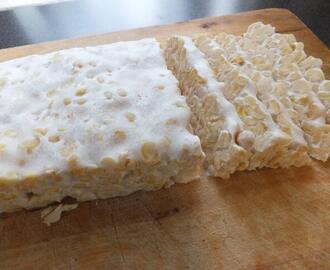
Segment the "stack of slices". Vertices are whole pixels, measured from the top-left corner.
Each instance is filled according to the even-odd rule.
[[[241,37],[223,33],[214,36],[202,35],[194,37],[170,37],[162,50],[155,38],[86,48],[74,48],[43,55],[35,55],[0,63],[0,212],[7,212],[44,206],[69,196],[81,201],[125,195],[138,190],[154,190],[180,182],[184,183],[199,178],[205,167],[210,175],[227,178],[236,171],[306,165],[311,157],[324,161],[328,159],[330,151],[330,81],[326,80],[321,69],[322,61],[305,54],[302,43],[296,41],[293,35],[277,34],[270,25],[255,22]]]

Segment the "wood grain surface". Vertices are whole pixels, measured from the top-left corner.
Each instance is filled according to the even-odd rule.
[[[50,269],[187,269],[270,269],[274,270],[293,269],[330,269],[330,161],[326,163],[315,162],[309,167],[282,169],[265,169],[252,172],[237,173],[229,180],[205,179],[155,192],[139,192],[126,197],[82,203],[78,209],[64,214],[61,221],[49,227],[41,223],[40,210],[0,216],[0,269]],[[327,78],[330,74],[330,53],[328,48],[294,15],[287,10],[279,9],[268,9],[220,17],[208,18],[170,25],[119,32],[71,40],[58,41],[9,49],[0,50],[0,61],[35,53],[42,53],[69,47],[101,44],[122,40],[130,40],[153,36],[161,38],[174,34],[190,34],[206,31],[215,33],[221,31],[237,34],[244,32],[249,24],[259,20],[274,25],[278,32],[293,33],[299,41],[304,41],[307,53],[322,58]]]

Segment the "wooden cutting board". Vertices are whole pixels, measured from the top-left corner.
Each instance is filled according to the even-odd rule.
[[[0,269],[164,269],[330,269],[330,161],[325,164],[316,162],[309,167],[285,169],[267,169],[250,172],[237,173],[228,181],[212,179],[205,179],[155,192],[139,192],[127,197],[82,203],[78,209],[64,214],[60,222],[48,227],[40,221],[40,211],[22,212],[0,216]],[[9,49],[0,50],[0,61],[34,53],[42,53],[69,47],[101,44],[122,40],[130,40],[153,36],[161,38],[174,34],[191,34],[205,31],[215,33],[221,31],[237,34],[244,32],[249,24],[259,20],[274,25],[279,32],[292,33],[301,41],[305,43],[306,51],[314,56],[322,58],[325,64],[324,69],[328,79],[330,74],[330,50],[294,15],[285,9],[267,9],[221,17],[215,17],[174,24],[107,34],[71,40],[58,41]]]

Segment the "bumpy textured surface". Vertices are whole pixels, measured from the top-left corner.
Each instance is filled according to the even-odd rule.
[[[292,163],[289,148],[290,140],[290,136],[281,130],[279,126],[274,121],[266,105],[259,100],[255,84],[251,79],[243,74],[232,64],[227,61],[222,49],[211,37],[203,36],[195,39],[196,44],[204,54],[217,77],[219,81],[225,85],[222,90],[225,96],[234,106],[238,115],[243,123],[243,128],[247,131],[251,132],[255,138],[253,144],[248,146],[240,144],[250,152],[250,156],[248,168],[253,169],[263,167],[289,167]],[[240,143],[240,136],[237,136],[238,143]],[[296,163],[293,165],[299,165],[302,163]]]
[[[284,106],[290,110],[292,120],[300,126],[304,133],[305,140],[307,141],[309,148],[309,154],[313,157],[324,161],[328,159],[330,151],[330,127],[327,122],[327,115],[326,109],[318,96],[319,89],[324,80],[324,76],[321,70],[322,61],[306,55],[303,43],[297,41],[293,35],[277,34],[273,26],[256,23],[249,26],[248,30],[244,35],[240,44],[243,54],[247,55],[247,60],[256,62],[256,66],[267,71],[271,76],[265,77],[259,72],[255,72],[254,76],[259,86],[261,94],[275,88],[275,93]],[[254,46],[254,52],[244,49],[244,41]]]
[[[250,26],[247,32],[242,37],[221,33],[215,38],[208,36],[200,36],[195,40],[199,47],[206,55],[218,79],[226,82],[226,95],[233,99],[237,93],[242,93],[242,87],[248,83],[251,87],[255,89],[256,98],[263,103],[273,120],[280,128],[285,133],[290,137],[290,142],[276,158],[271,160],[272,165],[283,167],[292,165],[299,166],[306,164],[310,161],[308,153],[312,156],[323,160],[327,158],[324,154],[330,153],[326,145],[329,140],[326,134],[322,137],[321,143],[315,151],[315,147],[309,141],[309,134],[305,127],[308,121],[299,121],[299,115],[302,111],[297,111],[296,106],[291,102],[292,96],[297,96],[296,92],[287,90],[288,85],[291,85],[291,81],[287,78],[278,78],[276,72],[278,67],[288,54],[287,49],[283,49],[279,40],[283,40],[287,41],[293,39],[293,35],[283,35],[275,34],[273,27],[257,23]],[[323,128],[328,128],[324,125],[324,117],[322,116],[318,119],[319,123],[312,126],[313,131],[317,130],[321,133]],[[308,101],[304,108],[308,110],[314,100],[318,108],[322,108],[322,104],[315,99],[315,95],[312,91],[308,94],[314,99]],[[254,113],[248,113],[240,108],[241,110],[240,116],[249,116]],[[246,98],[245,105],[250,104],[252,100]],[[293,83],[293,87],[299,84],[299,80]],[[269,39],[273,40],[272,44]]]
[[[207,166],[212,175],[219,176],[225,178],[237,170],[243,170],[247,168],[250,154],[248,150],[243,148],[240,144],[244,146],[251,146],[254,142],[254,137],[252,133],[243,129],[243,124],[236,112],[234,106],[222,95],[223,84],[217,82],[203,54],[199,51],[190,38],[186,37],[173,37],[168,40],[165,52],[165,56],[168,66],[173,72],[177,78],[182,92],[186,96],[188,104],[193,111],[192,124],[194,132],[200,137],[203,149],[206,153]],[[239,143],[235,142],[238,138]]]
[[[233,90],[241,91],[239,86],[233,84],[233,79],[237,79],[239,74],[249,79],[253,84],[257,94],[257,98],[266,106],[276,124],[287,134],[292,138],[288,146],[286,158],[279,159],[284,164],[299,166],[308,163],[309,159],[307,153],[312,157],[324,161],[328,159],[330,150],[330,138],[328,120],[329,116],[329,81],[324,80],[324,76],[321,70],[322,60],[311,57],[307,57],[303,49],[303,44],[297,41],[292,34],[277,34],[272,26],[258,22],[249,26],[247,32],[241,36],[237,36],[221,33],[214,38],[209,36],[201,36],[195,40],[202,51],[206,54],[215,73],[220,81],[228,81],[227,95],[232,95]]]
[[[6,62],[0,64],[0,104],[1,109],[0,124],[0,211],[11,211],[21,208],[30,208],[43,206],[68,196],[75,198],[80,201],[128,194],[137,190],[153,190],[179,182],[186,182],[199,176],[204,155],[201,150],[199,138],[188,131],[190,116],[190,111],[177,86],[177,80],[167,68],[158,42],[152,38],[134,42],[123,42],[97,47],[69,49],[44,55],[36,55]]]

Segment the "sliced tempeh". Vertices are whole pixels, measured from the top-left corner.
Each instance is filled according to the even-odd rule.
[[[211,45],[213,53],[209,53],[210,62],[217,67],[216,71],[221,81],[229,71],[234,69],[248,77],[255,83],[259,99],[263,101],[272,113],[273,118],[283,131],[291,135],[293,140],[289,146],[290,154],[294,156],[288,160],[293,165],[299,166],[308,162],[306,151],[313,157],[324,161],[329,157],[330,147],[329,127],[326,117],[327,95],[323,89],[327,87],[326,81],[321,82],[324,77],[319,68],[323,64],[321,60],[311,57],[306,58],[302,43],[297,42],[293,35],[275,33],[274,28],[269,25],[265,25],[261,23],[256,23],[251,25],[243,36],[237,36],[221,33],[212,41],[204,42],[205,38],[199,39],[201,49],[205,51]],[[280,107],[280,113],[274,113]],[[219,68],[227,71],[220,72]],[[220,59],[215,62],[215,58]]]
[[[265,106],[257,99],[255,90],[251,81],[247,78],[243,76],[236,76],[237,80],[232,83],[242,84],[240,93],[234,91],[226,92],[226,85],[216,81],[212,71],[209,65],[205,59],[203,53],[199,51],[190,38],[186,37],[177,37],[170,39],[166,54],[167,61],[170,68],[178,78],[184,95],[188,96],[188,102],[192,109],[195,113],[195,117],[199,120],[198,124],[203,128],[195,125],[195,132],[201,137],[202,145],[205,150],[205,145],[210,145],[208,138],[212,132],[202,127],[210,125],[209,121],[205,116],[208,112],[200,109],[195,105],[199,102],[189,102],[202,94],[213,95],[220,95],[227,105],[229,100],[232,103],[230,111],[226,110],[226,116],[228,120],[234,115],[239,128],[236,132],[235,140],[231,140],[231,144],[235,143],[241,147],[247,152],[248,160],[248,168],[253,169],[261,167],[276,167],[280,166],[280,158],[285,158],[287,153],[287,147],[290,142],[290,136],[286,135],[273,121]],[[190,73],[197,74],[199,79],[208,87],[197,87],[188,83],[192,80],[188,77]],[[220,134],[227,128],[223,125],[218,125],[216,131]],[[209,154],[216,148],[210,147],[206,152],[207,156],[213,156]],[[225,110],[223,105],[217,105],[221,112]],[[215,155],[223,155],[224,151],[218,148],[220,152]],[[212,112],[218,114],[219,111],[212,109]],[[200,128],[204,131],[200,136]],[[209,157],[208,161],[212,164],[212,160]],[[224,168],[219,167],[218,171],[222,169]],[[218,172],[214,175],[221,175]]]
[[[241,42],[241,38],[230,35],[222,34],[217,37],[217,42],[213,37],[207,36],[199,36],[195,41],[199,48],[204,52],[215,72],[218,79],[226,82],[226,94],[231,96],[236,91],[240,91],[240,78],[246,78],[256,91],[256,95],[260,101],[264,104],[275,122],[279,126],[283,132],[287,133],[292,138],[286,150],[286,154],[277,156],[277,160],[280,167],[292,166],[300,166],[306,164],[310,161],[307,151],[308,150],[307,143],[304,138],[303,132],[297,124],[296,113],[292,108],[285,106],[283,99],[278,93],[281,83],[272,87],[272,83],[268,83],[272,75],[268,70],[264,70],[249,61],[243,51],[239,46]]]
[[[300,151],[297,151],[296,146],[291,134],[287,134],[285,129],[281,130],[282,122],[292,124],[286,112],[282,113],[277,122],[274,121],[269,109],[271,105],[273,111],[282,109],[278,100],[273,98],[271,94],[265,96],[263,100],[267,100],[266,104],[260,101],[256,85],[252,78],[249,77],[247,73],[240,70],[240,66],[244,65],[244,59],[238,55],[235,55],[229,60],[227,54],[234,54],[236,49],[234,47],[239,37],[232,36],[230,41],[232,46],[226,46],[225,48],[219,44],[211,37],[203,35],[195,38],[195,43],[204,54],[218,80],[224,83],[224,94],[229,101],[233,103],[246,128],[255,134],[256,140],[252,152],[253,154],[250,159],[249,169],[261,167],[287,167],[291,165],[299,166],[308,162],[309,159],[306,153],[306,146],[297,147]],[[300,138],[300,142],[304,144],[303,138]],[[303,156],[301,158],[301,151]]]
[[[195,133],[200,137],[204,151],[205,151],[209,168],[212,174],[218,176],[225,178],[237,170],[243,170],[247,168],[250,153],[249,148],[254,142],[254,136],[250,131],[244,130],[243,125],[233,106],[223,95],[221,89],[224,86],[216,81],[208,64],[199,50],[194,45],[191,39],[187,37],[173,37],[168,40],[165,51],[165,56],[168,66],[177,78],[182,92],[186,96],[187,102],[193,112],[193,116],[191,122]],[[237,139],[246,149],[236,143]]]
[[[292,118],[300,126],[304,133],[304,137],[307,142],[309,147],[308,151],[311,156],[317,159],[324,161],[328,159],[330,151],[330,126],[327,120],[327,114],[326,109],[318,94],[319,85],[324,79],[323,73],[320,69],[322,61],[312,57],[308,57],[304,51],[304,44],[296,41],[295,37],[291,34],[283,34],[275,33],[275,27],[258,22],[249,26],[240,43],[240,47],[242,51],[247,57],[247,61],[256,61],[258,68],[267,70],[272,76],[268,76],[266,80],[256,72],[255,75],[259,85],[260,92],[269,90],[275,88],[285,107],[290,109]],[[245,48],[243,41],[253,45],[253,50]]]

